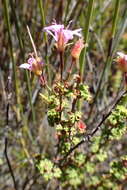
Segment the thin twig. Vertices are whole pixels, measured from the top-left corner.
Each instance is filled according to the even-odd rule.
[[[39,57],[37,55],[37,51],[32,37],[30,31],[29,27],[27,25],[27,30],[32,44],[34,51],[36,57]]]
[[[7,150],[8,146],[8,139],[9,138],[5,137],[5,146],[4,153],[7,163],[9,170],[10,173],[12,178],[15,190],[18,190],[17,185],[13,171],[13,169],[12,169],[10,161],[8,155],[8,148]]]
[[[112,113],[112,111],[120,101],[122,98],[127,92],[127,91],[126,91],[122,93],[119,98],[118,98],[113,106],[109,112],[104,116],[102,120],[98,125],[93,131],[90,135],[91,136],[92,136],[97,132],[100,127],[105,121]]]
[[[11,90],[12,92],[12,83],[11,76],[8,76],[8,78],[5,90],[7,91],[7,99],[6,114],[6,125],[8,128],[9,120],[9,115],[10,101],[12,93]],[[8,138],[6,133],[5,139],[4,146],[5,144],[4,153],[6,159],[10,174],[12,178],[15,190],[18,190],[17,185],[13,171],[13,169],[12,169],[10,161],[8,155]]]

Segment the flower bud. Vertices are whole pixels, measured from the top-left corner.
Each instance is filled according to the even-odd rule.
[[[79,132],[84,132],[86,130],[86,126],[84,122],[81,120],[77,123],[77,128],[81,131]]]
[[[79,59],[80,54],[82,50],[84,47],[83,39],[79,39],[75,44],[72,49],[71,52],[71,56],[75,59]]]
[[[65,48],[66,44],[66,42],[64,34],[62,30],[59,32],[58,40],[56,45],[59,52],[63,52]]]
[[[119,69],[123,72],[127,72],[127,55],[121,52],[117,52],[118,58],[116,60],[118,64]]]

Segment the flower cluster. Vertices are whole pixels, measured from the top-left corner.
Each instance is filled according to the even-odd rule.
[[[58,52],[63,52],[68,44],[68,41],[73,39],[75,37],[73,36],[78,36],[80,38],[76,43],[72,49],[71,54],[72,58],[77,59],[79,58],[81,51],[82,50],[84,46],[83,41],[81,37],[81,28],[75,30],[71,30],[67,28],[62,24],[58,24],[55,22],[53,22],[52,25],[48,26],[49,27],[44,27],[43,31],[46,32],[54,38],[56,42],[56,45]],[[44,63],[41,58],[36,55],[35,57],[33,54],[30,54],[30,56],[27,61],[27,63],[22,64],[21,63],[20,68],[26,69],[32,72],[40,78],[40,81],[42,85],[45,85],[46,82],[42,72],[43,70]]]

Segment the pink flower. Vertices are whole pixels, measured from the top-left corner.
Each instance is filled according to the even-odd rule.
[[[36,75],[41,76],[42,72],[42,67],[44,63],[42,61],[40,57],[35,58],[31,55],[32,56],[28,59],[27,63],[22,64],[18,67],[25,69],[27,69],[31,71],[36,74]]]
[[[79,132],[84,132],[86,130],[86,126],[84,122],[81,120],[77,123],[77,128],[81,131]]]
[[[126,72],[127,72],[127,55],[121,52],[117,52],[118,57],[116,61],[118,62],[118,66],[121,71]]]
[[[71,52],[71,54],[74,59],[79,59],[80,54],[82,50],[84,47],[83,39],[79,39],[75,44],[72,49]]]
[[[81,33],[80,33],[82,29],[70,30],[64,27],[64,25],[57,24],[55,21],[51,26],[45,27],[44,26],[44,31],[51,35],[52,37],[53,35],[53,37],[57,43],[56,46],[57,44],[57,48],[59,52],[64,51],[65,48],[67,43],[68,43],[68,41],[73,39],[74,35],[79,36],[77,37],[81,37]]]

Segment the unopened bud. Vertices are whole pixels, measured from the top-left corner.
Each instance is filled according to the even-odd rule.
[[[81,131],[79,132],[84,132],[86,130],[86,126],[84,122],[81,120],[77,123],[77,128]]]
[[[72,49],[71,52],[71,56],[75,59],[79,59],[80,54],[82,50],[84,47],[83,39],[79,39],[75,44]]]
[[[118,64],[119,69],[123,72],[127,72],[127,55],[121,52],[117,52],[118,56],[118,58],[116,60]]]

